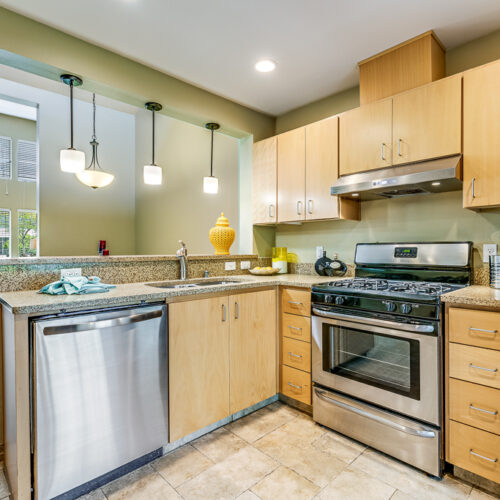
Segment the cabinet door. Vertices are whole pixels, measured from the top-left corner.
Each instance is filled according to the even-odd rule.
[[[278,222],[298,221],[305,220],[305,127],[281,134],[277,137],[278,143]]]
[[[276,290],[270,290],[234,295],[229,297],[231,316],[230,347],[230,410],[231,414],[246,408],[276,394],[277,390],[277,367],[276,298]]]
[[[229,314],[227,297],[212,298],[174,303],[169,305],[169,386],[170,442],[174,441],[228,416],[229,412]]]
[[[393,164],[399,164],[423,160],[461,153],[461,106],[462,100],[461,75],[441,80],[393,97]]]
[[[337,218],[339,214],[339,202],[337,197],[330,194],[330,189],[338,177],[338,117],[333,117],[306,126],[306,220]]]
[[[500,206],[500,149],[498,145],[498,140],[500,136],[500,63],[494,63],[483,68],[466,72],[464,76],[464,153],[463,161],[464,169],[463,202],[465,208]]]
[[[253,168],[252,196],[253,216],[253,223],[256,224],[276,223],[277,217],[277,137],[273,137],[254,143],[253,148],[252,166]]]
[[[392,166],[392,99],[367,104],[340,115],[339,122],[339,175],[344,175]]]

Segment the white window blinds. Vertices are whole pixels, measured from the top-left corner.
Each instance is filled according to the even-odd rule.
[[[11,224],[10,223],[10,210],[4,209],[0,209],[0,257],[10,257],[11,236],[10,231]]]
[[[0,136],[0,178],[7,179],[11,179],[12,159],[12,142],[10,137],[4,137]]]
[[[36,181],[38,177],[37,166],[37,153],[36,142],[23,140],[17,140],[17,178],[21,181]]]

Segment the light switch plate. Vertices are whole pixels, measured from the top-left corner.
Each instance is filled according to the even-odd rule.
[[[225,270],[227,271],[231,271],[236,270],[236,262],[232,261],[230,262],[225,262]]]
[[[323,257],[324,247],[322,246],[316,246],[316,259]]]
[[[240,266],[240,267],[242,270],[246,270],[250,269],[251,265],[250,261],[241,261]]]
[[[61,269],[61,280],[62,278],[73,277],[78,277],[82,275],[81,268],[70,268],[66,269]]]
[[[489,257],[493,255],[497,255],[497,244],[483,244],[483,260],[484,264],[489,262]]]

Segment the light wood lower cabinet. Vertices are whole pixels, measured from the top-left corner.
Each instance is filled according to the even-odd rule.
[[[226,417],[229,415],[229,333],[228,296],[174,303],[169,305],[169,389],[170,441],[174,441]]]
[[[276,322],[276,290],[260,291],[229,296],[230,322],[230,414],[234,413],[251,406],[276,394],[277,390],[277,376],[276,361],[277,357]]]
[[[446,360],[445,369],[446,391],[446,460],[452,464],[496,482],[500,481],[500,347],[495,337],[500,329],[500,316],[498,312],[446,306]]]
[[[173,303],[169,305],[169,385],[170,443],[276,394],[277,382],[276,289]]]

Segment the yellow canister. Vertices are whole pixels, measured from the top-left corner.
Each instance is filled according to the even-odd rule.
[[[288,272],[287,259],[287,247],[272,247],[272,267],[280,270],[279,271],[278,274],[284,274]]]
[[[235,239],[235,230],[229,226],[229,222],[222,212],[221,215],[217,220],[215,227],[211,228],[209,232],[209,239],[215,250],[215,255],[230,255],[230,248]]]

